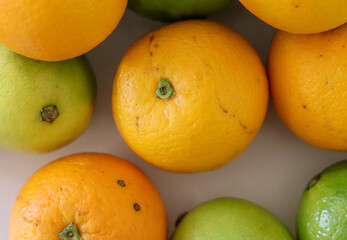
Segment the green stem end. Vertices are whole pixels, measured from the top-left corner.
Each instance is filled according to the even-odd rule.
[[[163,100],[167,100],[171,98],[175,95],[175,91],[171,85],[169,81],[170,80],[164,79],[160,79],[158,84],[158,88],[156,92],[156,97],[157,97]]]
[[[82,238],[78,230],[76,225],[72,222],[62,231],[62,232],[57,235],[60,239],[65,240],[82,240]]]

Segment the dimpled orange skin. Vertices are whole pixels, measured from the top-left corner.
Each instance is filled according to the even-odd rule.
[[[99,44],[115,29],[124,13],[128,0],[52,0],[48,1],[32,0],[0,0],[0,40],[5,46],[13,51],[30,58],[48,61],[57,61],[69,59],[84,54]]]
[[[289,128],[302,139],[315,146],[321,148],[340,151],[347,151],[347,23],[339,28],[323,33],[311,35],[295,35],[280,31],[276,34],[271,47],[269,59],[269,73],[273,100],[277,111],[279,115]]]
[[[347,0],[334,0],[330,1],[324,0],[240,0],[241,3],[251,12],[259,18],[274,27],[288,32],[305,34],[312,33],[317,33],[329,30],[337,27],[347,22]]]
[[[9,240],[21,240],[25,239],[36,240],[59,240],[57,235],[72,221],[76,224],[83,240],[166,240],[167,232],[166,215],[163,203],[158,192],[145,174],[133,165],[126,161],[109,155],[101,154],[86,153],[69,156],[50,163],[35,173],[22,188],[14,204],[10,219]],[[118,184],[118,180],[124,180],[125,188]],[[140,210],[136,211],[134,207],[135,202],[139,204]]]
[[[264,68],[256,52],[246,40],[229,28],[220,24],[208,21],[198,20],[192,20],[172,24],[158,29],[139,39],[127,52],[121,62],[115,78],[113,98],[113,108],[115,121],[121,134],[129,146],[143,159],[165,170],[182,173],[188,173],[212,170],[222,166],[229,162],[245,150],[260,128],[265,116],[268,100],[268,84]],[[156,97],[155,93],[158,87],[158,83],[161,78],[165,78],[169,80],[175,91],[175,96],[168,100],[163,100]]]

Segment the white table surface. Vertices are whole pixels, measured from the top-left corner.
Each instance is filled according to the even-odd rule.
[[[128,47],[141,36],[164,24],[140,17],[128,9],[118,28],[101,44],[87,55],[97,76],[98,86],[98,93],[97,102],[93,118],[89,126],[83,135],[71,144],[52,153],[40,155],[19,154],[0,149],[0,240],[8,239],[8,224],[11,208],[17,194],[22,186],[33,173],[42,166],[60,157],[80,152],[98,152],[109,153],[128,160],[138,166],[147,173],[158,189],[165,203],[167,210],[170,235],[174,228],[174,222],[179,214],[191,209],[202,202],[215,198],[225,196],[243,198],[256,203],[268,209],[287,225],[291,231],[295,233],[295,218],[296,212],[302,192],[310,178],[324,168],[336,162],[347,158],[347,153],[341,153],[317,149],[302,141],[289,131],[279,119],[271,103],[262,129],[245,152],[230,164],[213,172],[188,175],[182,175],[165,172],[145,162],[135,155],[127,146],[119,134],[114,123],[111,108],[112,83],[120,60]],[[249,40],[258,52],[265,64],[266,62],[268,49],[275,30],[252,15],[239,3],[235,1],[224,10],[210,19],[227,25],[240,33]]]

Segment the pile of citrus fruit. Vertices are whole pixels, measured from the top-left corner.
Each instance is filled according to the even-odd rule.
[[[227,164],[243,152],[260,130],[266,114],[270,93],[275,107],[283,122],[299,137],[317,148],[347,152],[347,0],[326,1],[322,0],[288,1],[284,0],[239,0],[247,9],[265,22],[278,29],[270,48],[267,72],[257,53],[246,39],[225,25],[202,19],[218,12],[228,5],[230,0],[209,1],[205,0],[76,0],[72,1],[1,0],[0,6],[0,146],[5,149],[26,153],[41,153],[53,151],[66,145],[78,137],[86,128],[92,117],[96,95],[96,78],[84,54],[102,42],[118,25],[127,7],[144,16],[157,20],[177,22],[166,25],[143,36],[128,49],[120,63],[113,84],[112,107],[115,122],[121,135],[130,148],[144,160],[164,170],[177,173],[194,173],[214,170]],[[41,168],[26,182],[15,201],[10,218],[9,240],[166,240],[169,235],[164,204],[156,188],[142,171],[126,160],[100,153],[80,153],[61,158]],[[219,198],[202,204],[178,219],[171,240],[294,240],[293,235],[274,215],[252,202],[235,198]],[[326,169],[311,180],[304,191],[297,216],[297,235],[300,240],[347,240],[347,162],[343,161]]]

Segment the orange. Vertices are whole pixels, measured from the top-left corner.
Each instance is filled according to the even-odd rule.
[[[113,108],[115,121],[121,134],[129,146],[143,159],[163,169],[174,172],[187,173],[206,171],[218,168],[228,163],[246,149],[259,130],[265,117],[268,100],[268,90],[267,79],[263,65],[256,52],[246,40],[229,28],[214,22],[199,20],[193,20],[175,23],[158,29],[140,38],[126,53],[120,64],[115,79],[113,94]]]
[[[166,216],[164,206],[159,194],[147,176],[138,168],[126,161],[109,155],[92,153],[77,154],[62,158],[47,165],[36,172],[27,182],[21,190],[14,204],[10,219],[9,240],[59,240],[58,235],[68,235],[75,234],[73,240],[154,240],[166,240],[167,232]],[[71,222],[73,226],[68,226]],[[73,227],[77,228],[75,232]]]
[[[1,0],[0,5],[0,41],[8,48],[24,56],[40,60],[53,61],[57,61],[69,59],[84,54],[99,44],[115,29],[124,13],[127,4],[127,0],[54,0],[47,1],[35,0]]]
[[[347,22],[347,0],[334,0],[330,1],[324,0],[240,0],[241,3],[251,12],[259,18],[274,27],[288,32],[305,34],[312,33],[317,33],[329,30],[337,27]]]
[[[308,35],[296,35],[280,31],[276,34],[271,47],[269,59],[269,73],[274,104],[280,117],[293,132],[301,138],[311,144],[317,147],[326,149],[342,151],[347,151],[347,113],[346,109],[347,103],[347,24],[338,28],[324,33]]]

